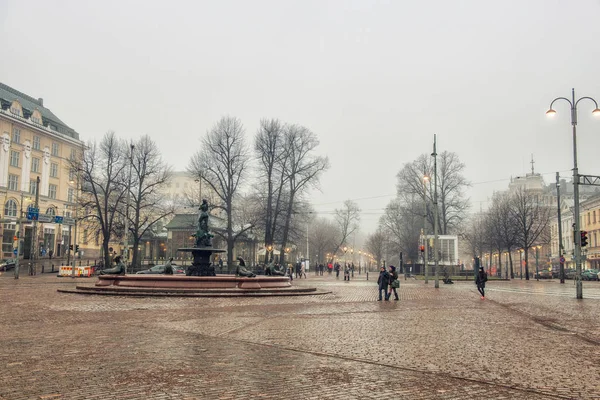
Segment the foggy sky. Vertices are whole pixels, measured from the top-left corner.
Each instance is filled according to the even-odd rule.
[[[363,233],[374,230],[382,210],[395,194],[396,174],[403,164],[431,151],[434,132],[438,138],[438,151],[455,151],[466,165],[466,177],[474,184],[468,193],[475,211],[486,207],[493,191],[507,188],[509,178],[530,172],[530,157],[533,152],[536,172],[546,173],[545,182],[553,182],[555,170],[568,177],[572,166],[572,141],[568,103],[557,103],[558,117],[549,121],[544,114],[554,97],[569,97],[572,86],[578,95],[600,98],[599,0],[456,1],[160,1],[22,1],[0,0],[0,81],[35,98],[43,97],[46,106],[87,140],[101,137],[109,129],[128,139],[148,133],[162,148],[167,159],[176,169],[184,169],[191,155],[199,148],[199,139],[223,115],[238,116],[244,123],[250,144],[262,117],[305,125],[320,137],[319,153],[329,156],[332,168],[321,179],[321,190],[309,196],[316,209],[326,215],[348,198],[357,199],[363,211]],[[578,132],[580,173],[600,175],[597,154],[600,142],[600,121],[591,117],[593,103],[580,102]]]

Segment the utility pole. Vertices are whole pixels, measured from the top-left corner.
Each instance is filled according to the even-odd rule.
[[[434,158],[434,197],[433,201],[434,209],[434,245],[433,245],[435,273],[435,288],[439,288],[439,266],[437,249],[438,241],[438,214],[437,191],[437,161],[436,140],[436,136],[434,133],[434,138],[433,153],[431,154]]]
[[[75,278],[76,261],[77,245],[78,238],[77,234],[78,220],[78,212],[79,190],[80,185],[79,176],[79,171],[76,174],[76,185],[75,189],[76,193],[75,211],[74,220],[74,227],[73,248],[72,271],[72,277]]]
[[[20,210],[19,217],[17,221],[17,225],[15,235],[17,241],[17,245],[16,249],[17,251],[15,257],[14,278],[17,279],[19,278],[19,265],[20,261],[19,259],[21,247],[21,233],[23,221],[23,202],[24,196],[21,190],[21,195]]]
[[[559,273],[560,283],[563,284],[565,283],[564,270],[564,262],[562,261],[564,256],[563,246],[562,231],[561,207],[560,192],[560,179],[559,172],[556,172],[556,182],[557,194],[558,228],[558,247],[560,267],[559,268]]]
[[[134,145],[130,143],[129,173],[127,189],[126,202],[125,228],[124,233],[124,241],[125,269],[127,269],[126,266],[129,259],[128,242],[129,219],[128,216],[130,200],[130,195],[131,181],[132,169],[133,157]],[[131,265],[131,273],[133,273],[133,265]]]
[[[37,228],[38,222],[37,218],[33,220],[32,238],[32,242],[30,252],[30,260],[34,261],[37,257],[38,252],[37,249],[38,242],[37,235]],[[35,205],[35,209],[38,210],[38,216],[39,214],[39,204],[40,182],[40,177],[37,175],[36,182]]]

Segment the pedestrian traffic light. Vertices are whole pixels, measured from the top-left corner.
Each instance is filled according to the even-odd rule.
[[[587,236],[588,232],[586,231],[581,231],[581,247],[586,247],[588,244],[588,238]]]
[[[73,250],[73,245],[69,245],[69,250],[73,251],[71,250]]]
[[[79,246],[77,243],[75,246],[75,252],[79,252]]]
[[[420,248],[420,252],[422,252],[423,253],[425,249],[424,245],[421,245]]]

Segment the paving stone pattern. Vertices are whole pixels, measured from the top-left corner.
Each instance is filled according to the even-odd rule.
[[[347,283],[332,276],[295,280],[294,285],[315,286],[332,292],[323,296],[254,298],[137,298],[67,294],[55,291],[93,280],[64,278],[47,275],[28,276],[15,280],[8,273],[0,277],[0,399],[425,399],[600,399],[600,282],[584,282],[584,300],[575,300],[573,284],[560,285],[556,282],[490,282],[487,300],[480,300],[471,281],[433,288],[433,281],[401,281],[400,301],[378,302],[375,281],[366,281],[363,275]]]

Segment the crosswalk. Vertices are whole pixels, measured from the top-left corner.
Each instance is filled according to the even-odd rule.
[[[505,287],[490,287],[486,287],[486,291],[493,292],[506,292],[523,294],[562,297],[566,297],[571,298],[575,297],[575,287],[569,287],[570,291],[565,288],[546,288],[542,289],[534,288]],[[583,297],[587,299],[596,299],[600,300],[600,291],[592,289],[587,291],[585,287],[583,289]]]

